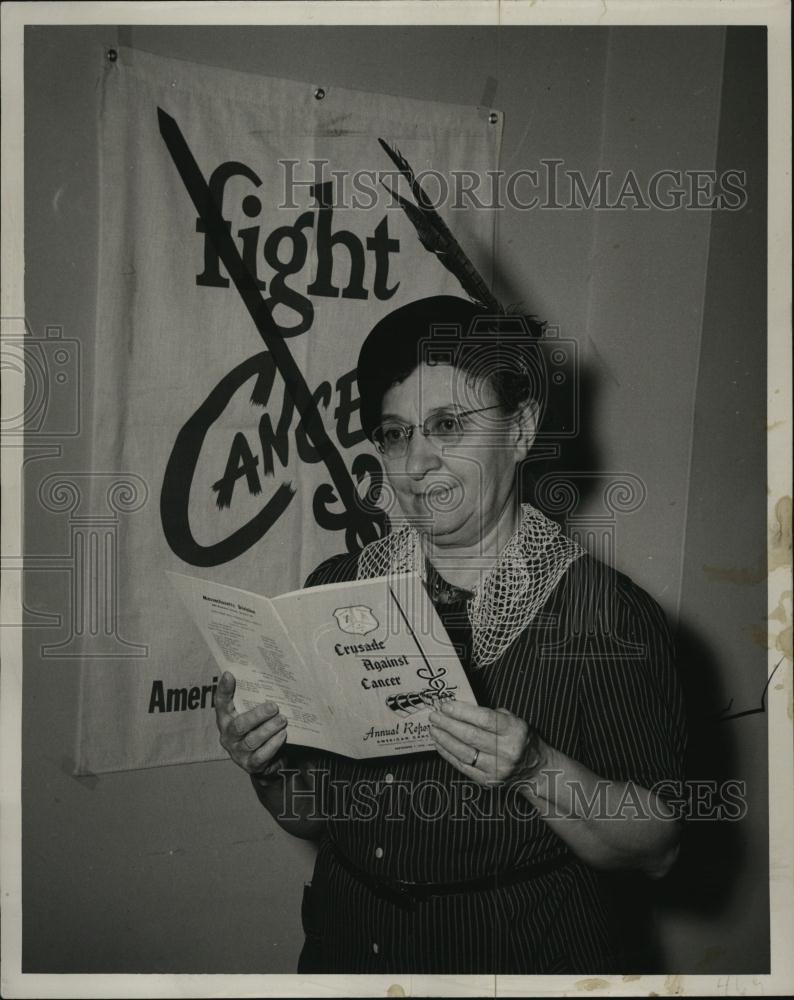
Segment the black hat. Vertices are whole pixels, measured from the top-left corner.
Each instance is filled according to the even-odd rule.
[[[378,322],[364,341],[359,354],[357,377],[361,407],[360,412],[362,428],[369,439],[380,422],[383,397],[391,386],[409,375],[427,356],[432,334],[447,330],[458,335],[465,334],[477,317],[490,315],[483,307],[460,297],[440,295],[423,298],[406,304],[389,313]]]
[[[423,362],[471,367],[472,354],[480,355],[475,362],[477,369],[484,372],[481,356],[487,354],[489,368],[494,363],[507,366],[520,373],[521,381],[526,383],[527,365],[523,350],[516,351],[512,348],[520,343],[525,349],[538,327],[528,327],[525,316],[497,316],[482,305],[457,296],[437,295],[410,302],[389,313],[378,322],[364,341],[360,351],[357,372],[362,427],[369,440],[381,420],[382,401],[389,388],[406,377]]]

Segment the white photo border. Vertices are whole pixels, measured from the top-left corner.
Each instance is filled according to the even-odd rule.
[[[286,2],[252,3],[5,3],[2,8],[2,273],[0,316],[25,316],[23,233],[23,37],[25,25],[112,25],[311,24],[540,25],[767,25],[768,33],[769,100],[768,237],[768,522],[770,545],[776,543],[776,504],[792,494],[791,255],[791,110],[790,7],[786,0],[670,0],[650,3],[644,0],[534,0],[407,2]],[[634,995],[689,996],[784,994],[794,991],[794,783],[792,661],[786,658],[768,692],[771,955],[771,973],[751,975],[610,976],[587,980],[572,976],[476,976],[122,975],[52,975],[21,972],[21,703],[22,681],[21,628],[3,628],[2,633],[2,671],[0,745],[2,764],[2,853],[0,857],[2,896],[2,996],[7,997],[62,997],[371,996],[483,996]],[[22,551],[22,449],[2,448],[2,557]],[[21,574],[3,575],[2,620],[21,621]],[[768,574],[769,612],[775,610],[792,584],[790,561]],[[22,412],[23,380],[3,372],[3,415]],[[780,656],[769,650],[770,674]]]

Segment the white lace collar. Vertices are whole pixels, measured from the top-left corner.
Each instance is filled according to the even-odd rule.
[[[585,552],[581,547],[562,533],[558,525],[529,504],[522,504],[520,525],[505,545],[496,562],[473,589],[467,608],[473,636],[473,658],[476,665],[483,666],[496,660],[531,622],[571,564]],[[357,574],[359,579],[405,572],[415,572],[426,580],[425,559],[419,532],[408,524],[367,546],[360,552]]]

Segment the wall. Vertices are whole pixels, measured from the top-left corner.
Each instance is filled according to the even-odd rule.
[[[680,597],[679,652],[692,713],[703,720],[694,730],[691,768],[697,775],[746,781],[748,813],[742,824],[727,824],[717,831],[692,827],[686,861],[666,890],[668,950],[679,956],[683,966],[705,972],[751,970],[745,941],[754,941],[757,963],[769,963],[758,929],[766,930],[768,919],[767,717],[762,712],[726,722],[705,721],[731,705],[727,715],[758,707],[767,679],[767,531],[763,512],[766,501],[766,413],[753,402],[764,397],[766,386],[766,265],[762,248],[766,244],[765,49],[764,30],[745,32],[727,31],[717,168],[745,170],[749,179],[747,209],[735,215],[716,214],[712,221],[693,430],[693,443]],[[685,885],[697,900],[696,908],[681,906]],[[728,874],[734,871],[742,873],[738,885]]]
[[[659,167],[709,169],[716,163],[721,101],[742,99],[747,129],[752,129],[752,102],[736,87],[723,91],[724,30],[714,29],[542,29],[186,28],[29,28],[26,40],[26,303],[31,329],[57,324],[83,344],[85,372],[90,368],[96,281],[96,121],[102,48],[122,43],[164,55],[270,75],[441,101],[492,105],[506,112],[502,167],[508,171],[555,158],[591,177],[599,167],[644,175]],[[759,620],[737,604],[718,605],[714,589],[698,568],[704,557],[715,563],[727,525],[764,508],[753,487],[760,445],[749,430],[739,441],[748,489],[725,492],[724,481],[735,439],[712,435],[723,414],[729,363],[721,352],[720,330],[730,326],[732,347],[753,370],[736,391],[758,420],[761,371],[758,352],[745,347],[736,318],[719,307],[725,291],[739,289],[747,264],[729,253],[735,219],[706,212],[572,211],[500,212],[497,224],[498,289],[507,301],[523,300],[580,345],[587,389],[581,415],[587,468],[636,474],[648,487],[647,503],[618,520],[614,560],[664,604],[710,652],[710,664],[725,686],[742,676],[753,651],[733,641],[730,622]],[[70,774],[77,704],[77,664],[40,658],[39,646],[54,630],[30,629],[26,636],[24,695],[23,851],[24,969],[28,971],[203,972],[292,972],[299,945],[299,888],[311,870],[312,848],[288,839],[262,814],[243,775],[226,762],[77,778]],[[717,940],[739,968],[755,969],[766,960],[762,935],[746,932],[764,921],[764,897],[747,857],[765,851],[763,824],[755,824],[731,895],[709,912],[693,912],[677,885],[653,900],[665,968],[693,971]],[[60,519],[41,515],[32,499],[27,507],[26,552],[65,552],[68,542]],[[64,607],[65,573],[28,573],[25,599],[31,615]],[[44,474],[86,465],[78,438],[57,461],[28,451],[27,484],[30,497]],[[743,746],[759,789],[763,780],[763,726]],[[759,258],[748,280],[757,291],[762,242],[751,221],[747,235]],[[733,155],[724,133],[731,120],[723,111],[719,156]],[[711,688],[696,711],[696,722],[714,701]],[[584,498],[590,512],[601,502],[595,493]],[[718,508],[719,520],[701,525]],[[737,928],[736,907],[746,915]]]

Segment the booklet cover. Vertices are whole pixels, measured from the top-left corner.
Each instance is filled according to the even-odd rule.
[[[171,572],[167,573],[220,666],[236,676],[235,707],[240,714],[266,701],[274,701],[288,721],[288,742],[357,758],[403,754],[434,749],[426,717],[447,698],[476,703],[464,669],[420,578],[412,573],[312,587],[270,598],[211,581]]]

